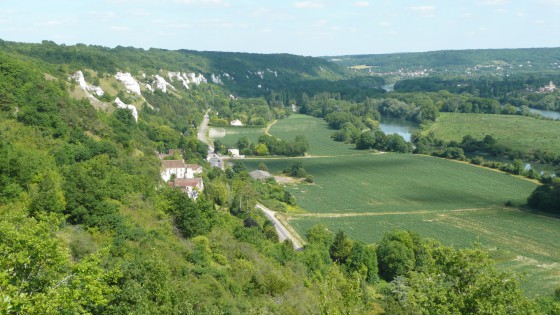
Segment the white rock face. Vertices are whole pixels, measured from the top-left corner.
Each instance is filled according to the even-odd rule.
[[[117,97],[114,102],[115,102],[118,108],[120,108],[127,109],[131,111],[134,118],[137,123],[138,117],[138,113],[136,107],[133,105],[125,104],[125,103],[121,101],[119,97]]]
[[[220,75],[211,74],[211,79],[213,83],[223,85],[223,83],[220,77]]]
[[[85,92],[89,92],[99,96],[101,96],[105,93],[103,91],[100,87],[93,85],[89,84],[86,82],[83,74],[82,71],[77,71],[75,74],[69,77],[70,80],[76,80],[76,81],[79,85]]]
[[[134,79],[130,73],[126,73],[118,72],[115,76],[116,79],[124,83],[126,89],[130,92],[134,93],[141,96],[141,92],[139,83]]]
[[[171,87],[173,89],[175,88],[170,84],[162,77],[158,75],[155,75],[156,83],[156,87],[161,90],[165,93],[167,93],[167,87]]]
[[[154,92],[154,90],[152,86],[148,84],[145,84],[146,89],[147,89],[152,92]]]
[[[175,79],[179,80],[186,89],[190,89],[189,84],[194,84],[198,85],[202,83],[207,83],[207,79],[201,74],[190,73],[174,72],[168,72],[168,76],[171,81],[175,80]]]

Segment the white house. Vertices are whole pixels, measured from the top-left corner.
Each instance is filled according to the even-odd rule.
[[[183,160],[162,160],[162,168],[161,175],[162,179],[166,182],[170,180],[172,175],[174,174],[176,179],[177,178],[184,178],[187,173],[186,165],[184,164]]]
[[[238,119],[236,119],[231,121],[230,120],[230,125],[233,126],[243,126],[242,122]]]
[[[186,169],[186,173],[184,178],[194,178],[195,173],[196,174],[200,174],[203,171],[201,166],[197,164],[187,164],[185,165]]]
[[[189,198],[193,199],[197,199],[199,193],[203,191],[204,187],[202,178],[178,178],[173,182],[169,182],[169,186],[174,187],[178,187],[183,191],[188,194]]]
[[[228,153],[231,157],[235,158],[240,156],[240,154],[239,149],[228,149]]]

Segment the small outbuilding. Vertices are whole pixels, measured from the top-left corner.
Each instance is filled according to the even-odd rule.
[[[235,120],[230,121],[230,125],[233,126],[243,126],[243,124],[239,119],[235,119]]]
[[[269,173],[269,172],[261,170],[255,170],[249,173],[249,174],[253,179],[258,180],[264,181],[268,178],[274,177]]]

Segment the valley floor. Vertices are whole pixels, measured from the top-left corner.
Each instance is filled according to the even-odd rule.
[[[274,125],[270,131],[273,136],[289,139],[298,135],[298,125],[310,143],[310,156],[303,160],[304,167],[314,178],[314,184],[299,183],[288,188],[295,196],[299,205],[308,212],[302,214],[288,213],[282,215],[301,236],[316,223],[323,223],[333,232],[344,230],[350,237],[372,243],[379,241],[385,232],[395,229],[410,230],[435,239],[445,244],[466,247],[475,244],[487,249],[500,265],[526,275],[522,283],[530,296],[547,295],[560,284],[560,253],[557,240],[560,236],[560,219],[528,213],[520,207],[526,203],[526,199],[535,187],[535,183],[510,175],[470,165],[432,157],[408,154],[376,154],[354,150],[348,145],[332,141],[328,136],[331,131],[326,129],[322,120],[307,116],[295,115]],[[256,169],[260,162],[264,162],[272,173],[279,173],[294,161],[289,158],[249,159],[244,161],[249,170]],[[504,207],[509,200],[515,207]]]

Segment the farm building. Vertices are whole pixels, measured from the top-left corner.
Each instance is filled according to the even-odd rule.
[[[254,179],[264,181],[268,178],[274,177],[269,173],[270,172],[260,170],[255,170],[249,173],[249,175]]]

